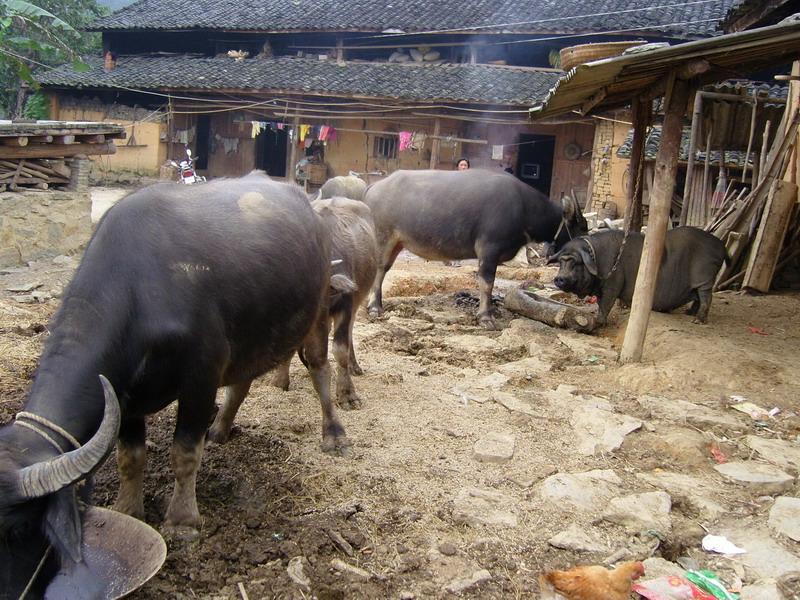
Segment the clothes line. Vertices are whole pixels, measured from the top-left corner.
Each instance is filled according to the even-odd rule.
[[[434,139],[445,140],[463,143],[471,143],[484,145],[488,144],[488,140],[461,138],[440,135],[438,136],[425,134],[428,139]],[[350,132],[371,134],[389,136],[400,136],[399,132],[372,130],[348,128],[343,128],[337,127],[336,130],[340,132]]]

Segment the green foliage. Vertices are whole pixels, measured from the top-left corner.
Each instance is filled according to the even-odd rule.
[[[71,62],[78,71],[88,69],[81,59],[81,55],[97,50],[101,43],[99,34],[79,33],[78,29],[87,25],[98,17],[107,13],[106,9],[98,5],[96,0],[38,0],[37,4],[22,0],[0,0],[0,110],[7,114],[19,108],[18,96],[25,93],[19,91],[21,86],[29,85],[36,88],[32,72],[36,69]]]
[[[30,96],[28,98],[23,111],[23,117],[30,119],[44,120],[50,118],[50,101],[48,97],[41,92],[37,92]]]

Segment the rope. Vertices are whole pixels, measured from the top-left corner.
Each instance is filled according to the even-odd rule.
[[[27,594],[30,590],[33,584],[40,572],[53,546],[48,545],[36,569],[32,575],[27,585],[17,600],[24,600]]]
[[[81,447],[80,442],[73,436],[63,428],[42,416],[27,412],[18,412],[15,418],[16,422],[38,433],[53,443],[56,443],[43,431],[42,431],[33,424],[20,421],[18,419],[25,419],[45,427],[51,431],[60,435],[69,442],[76,449]],[[60,448],[61,445],[54,444]],[[65,451],[61,450],[62,454]]]

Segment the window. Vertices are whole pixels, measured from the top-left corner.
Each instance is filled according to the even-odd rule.
[[[393,159],[397,158],[398,143],[398,138],[391,136],[393,137],[376,136],[374,139],[373,155],[377,158]]]

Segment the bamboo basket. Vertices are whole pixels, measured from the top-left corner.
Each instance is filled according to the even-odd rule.
[[[585,44],[568,47],[560,50],[560,64],[562,70],[567,71],[580,64],[621,55],[624,50],[636,46],[647,43],[643,41],[621,41],[617,42],[610,42]]]

